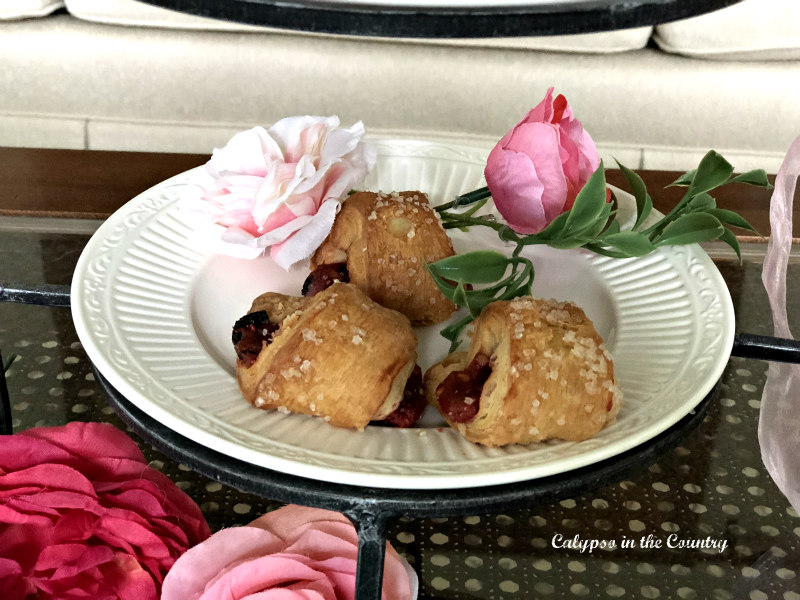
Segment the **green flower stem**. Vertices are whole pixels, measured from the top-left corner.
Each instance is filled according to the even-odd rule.
[[[443,204],[436,207],[434,207],[436,211],[441,213],[446,210],[471,204],[481,200],[489,198],[491,194],[488,187],[482,187],[457,197],[452,201]]]
[[[449,340],[451,344],[449,352],[453,352],[458,347],[460,339],[460,335],[464,328],[470,324],[474,319],[471,315],[467,315],[462,320],[443,329],[441,332],[442,337]]]
[[[499,231],[507,226],[495,221],[491,221],[481,217],[465,216],[465,215],[442,212],[440,215],[443,221],[443,227],[447,229],[467,227],[475,225],[487,226],[497,231]]]
[[[484,206],[487,202],[489,198],[487,197],[478,201],[470,208],[462,214],[465,216],[471,217],[473,215]]]

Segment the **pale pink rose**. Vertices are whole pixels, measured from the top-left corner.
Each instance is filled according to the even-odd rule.
[[[284,269],[310,256],[328,235],[342,200],[350,190],[360,185],[375,162],[375,150],[363,142],[364,126],[360,121],[348,129],[341,128],[338,117],[301,116],[282,119],[268,130],[258,127],[238,133],[221,149],[215,149],[205,168],[213,181],[205,189],[202,196],[204,212],[216,223],[228,229],[222,235],[223,243],[246,245],[254,257],[269,247],[272,256]],[[229,253],[241,255],[235,248]]]
[[[355,596],[355,582],[357,551],[357,535],[354,527],[346,517],[336,512],[290,505],[264,515],[247,526],[223,529],[179,558],[164,581],[162,600],[243,600],[247,598],[274,598],[278,600],[353,600]],[[391,546],[387,543],[383,588],[383,600],[413,600],[417,596],[418,580],[413,571]]]
[[[572,111],[564,96],[560,94],[553,100],[553,88],[550,88],[541,103],[533,109],[498,142],[489,155],[484,174],[496,207],[510,227],[519,233],[527,234],[538,233],[558,215],[571,208],[578,193],[601,163],[594,142],[578,120],[573,117]]]
[[[0,599],[19,600],[32,597],[42,600],[91,599],[96,600],[157,600],[164,576],[178,557],[189,547],[207,538],[211,532],[197,505],[164,475],[148,466],[136,444],[120,430],[106,424],[75,422],[62,427],[37,428],[2,437],[0,444]]]

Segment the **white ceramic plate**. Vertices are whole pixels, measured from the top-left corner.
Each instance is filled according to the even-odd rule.
[[[529,251],[536,265],[535,295],[577,302],[594,321],[615,361],[615,368],[625,399],[617,422],[589,441],[578,443],[557,442],[492,449],[469,443],[435,416],[426,415],[420,428],[404,430],[369,426],[363,433],[333,427],[318,418],[254,409],[240,396],[234,376],[235,357],[230,340],[232,324],[247,311],[253,298],[268,289],[298,295],[307,267],[284,272],[267,257],[251,261],[209,254],[197,249],[183,207],[196,197],[196,183],[207,175],[198,168],[161,183],[130,201],[101,226],[85,248],[75,271],[72,287],[72,311],[78,335],[92,361],[113,386],[139,408],[182,435],[235,458],[283,472],[326,481],[387,488],[454,488],[500,484],[543,477],[595,463],[644,443],[677,422],[703,399],[721,375],[733,344],[734,314],[727,287],[712,261],[698,245],[666,248],[640,259],[615,260],[580,251],[560,251],[538,246]],[[373,190],[419,189],[428,192],[434,205],[481,186],[485,154],[479,150],[424,142],[378,141],[379,160],[366,185]],[[446,355],[448,343],[438,335],[439,327],[418,329],[422,369]],[[474,228],[469,233],[453,232],[456,250],[503,247],[489,228]]]

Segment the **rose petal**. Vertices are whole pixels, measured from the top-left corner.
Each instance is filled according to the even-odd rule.
[[[266,172],[266,165],[265,156],[274,155],[281,150],[276,147],[273,141],[263,127],[255,127],[248,130],[237,133],[229,140],[223,148],[214,150],[206,167],[217,173],[229,172],[263,176]]]
[[[547,223],[542,198],[544,187],[537,174],[529,156],[496,148],[490,153],[485,172],[486,181],[489,186],[496,207],[510,227],[522,234],[535,233],[542,230]]]
[[[544,209],[546,222],[550,221],[563,212],[567,194],[567,181],[564,171],[565,156],[561,154],[562,148],[561,137],[557,128],[547,123],[528,123],[519,128],[515,137],[509,142],[508,149],[529,157],[534,171],[527,173],[528,177],[536,177],[542,186],[541,202]]]
[[[291,585],[304,588],[311,587],[316,590],[326,590],[322,597],[338,600],[351,600],[355,593],[336,588],[329,575],[314,568],[306,563],[311,562],[306,556],[274,554],[255,558],[246,562],[240,563],[227,570],[207,587],[199,598],[206,599],[239,599],[258,592]]]
[[[0,598],[7,600],[22,600],[26,597],[35,593],[35,588],[29,584],[23,574],[22,568],[16,560],[0,557]]]
[[[332,200],[325,201],[316,214],[309,218],[305,218],[302,227],[283,242],[272,246],[271,251],[271,256],[279,266],[287,270],[293,265],[310,257],[314,250],[321,244],[331,231],[336,215],[341,205],[338,200]]]
[[[283,540],[270,531],[254,527],[241,527],[221,530],[202,543],[190,549],[176,561],[164,581],[162,592],[162,600],[199,598],[205,589],[208,582],[231,565],[258,557],[278,552],[283,546]]]

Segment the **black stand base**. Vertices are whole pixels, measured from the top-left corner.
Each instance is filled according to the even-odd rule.
[[[359,547],[356,586],[356,600],[380,599],[385,555],[385,534],[387,520],[398,516],[419,517],[446,517],[473,514],[490,514],[520,507],[547,504],[616,482],[644,469],[674,447],[704,419],[713,391],[690,413],[669,429],[646,443],[613,458],[579,469],[545,478],[505,485],[463,489],[417,490],[370,488],[323,482],[285,474],[227,456],[190,440],[150,417],[122,396],[99,372],[95,371],[97,379],[107,394],[111,405],[125,422],[144,439],[164,453],[204,475],[243,491],[284,503],[317,507],[341,512],[353,522],[358,532]]]

